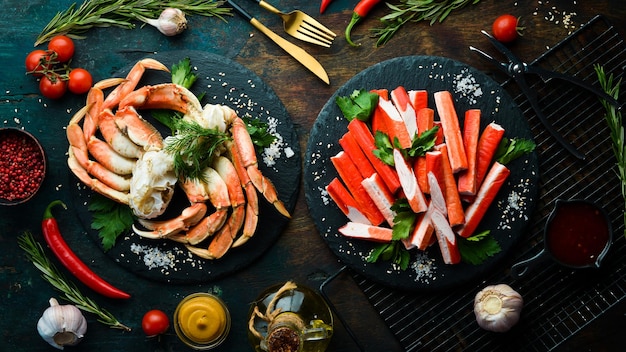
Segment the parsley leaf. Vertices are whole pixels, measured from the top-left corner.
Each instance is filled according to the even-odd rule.
[[[362,121],[368,121],[378,104],[379,95],[375,93],[369,92],[364,89],[360,90],[354,90],[350,96],[337,96],[335,100],[336,104],[338,105],[344,116],[349,121],[355,118]]]
[[[384,133],[380,131],[376,131],[374,136],[376,149],[371,152],[384,163],[391,166],[395,165],[393,154],[394,147],[391,142],[388,136]]]
[[[171,72],[172,78],[172,83],[180,85],[188,89],[192,86],[195,81],[196,81],[197,77],[192,71],[190,60],[189,58],[185,58],[177,64],[173,64]]]
[[[403,270],[407,270],[410,260],[410,256],[409,252],[405,248],[401,241],[394,240],[389,243],[382,244],[374,248],[374,249],[367,258],[367,262],[374,263],[378,261],[379,259],[385,261],[391,261],[398,266]]]
[[[268,124],[258,119],[244,117],[243,119],[246,125],[247,130],[252,139],[254,145],[264,148],[268,147],[276,140],[275,136],[268,132]]]
[[[457,236],[457,244],[463,261],[475,265],[479,265],[489,258],[501,251],[501,248],[498,242],[490,234],[488,230],[466,238],[464,238]]]
[[[423,132],[418,136],[414,137],[411,148],[407,152],[410,157],[416,157],[425,155],[426,153],[434,148],[437,136],[439,130],[439,126],[434,126],[434,127]]]
[[[111,249],[115,244],[117,237],[130,230],[135,219],[131,209],[127,206],[116,202],[99,194],[95,193],[91,198],[88,209],[92,214],[92,221],[91,228],[98,231],[98,235],[101,240],[103,248],[105,252]]]
[[[501,142],[497,149],[495,159],[501,164],[505,165],[517,158],[523,155],[531,152],[535,150],[536,145],[533,140],[515,138],[511,139],[504,137]]]

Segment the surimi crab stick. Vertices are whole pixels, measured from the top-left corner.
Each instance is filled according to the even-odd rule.
[[[412,105],[416,112],[423,108],[427,108],[428,106],[428,92],[425,90],[409,90],[408,93],[409,99]],[[420,132],[424,130],[419,130]]]
[[[371,224],[365,215],[360,210],[355,200],[338,178],[334,178],[328,185],[326,189],[329,195],[339,208],[349,220],[360,223]]]
[[[448,207],[442,191],[439,186],[438,181],[433,173],[428,173],[428,180],[431,190],[431,206],[429,206],[429,211],[430,221],[436,235],[444,263],[449,264],[456,264],[460,262],[461,258],[455,235],[446,216]]]
[[[379,174],[391,192],[395,194],[400,188],[400,182],[398,176],[393,167],[384,163],[373,154],[373,152],[376,148],[373,136],[364,122],[354,118],[348,125],[348,129],[352,134],[378,174]]]
[[[455,226],[462,225],[465,221],[465,216],[460,196],[457,190],[456,180],[452,172],[450,163],[446,157],[447,153],[447,144],[443,143],[436,147],[441,151],[442,157],[442,161],[441,165],[443,182],[443,192],[446,203],[448,219],[449,224],[453,227]]]
[[[441,151],[437,150],[431,150],[425,154],[425,158],[426,162],[424,175],[423,176],[424,180],[421,182],[425,184],[426,189],[423,190],[423,192],[429,194],[430,192],[430,186],[428,181],[427,174],[432,172],[435,176],[441,187],[443,187],[443,160],[442,162],[443,155]]]
[[[397,138],[399,145],[403,148],[410,148],[412,143],[412,139],[408,131],[404,121],[398,110],[397,110],[392,101],[380,99],[374,113],[375,119],[379,119],[379,123],[385,124],[384,125],[390,140],[393,141]]]
[[[374,167],[373,167],[365,154],[361,149],[351,133],[347,132],[339,140],[339,144],[357,167],[358,170],[364,178],[370,177],[371,175],[375,173]]]
[[[352,161],[345,152],[341,151],[330,159],[339,175],[354,198],[360,210],[367,218],[371,224],[378,225],[384,221],[384,218],[376,206],[363,187],[361,183],[363,179]]]
[[[427,130],[433,128],[434,124],[434,110],[429,108],[423,108],[416,111],[416,119],[417,123],[418,133],[420,135]]]
[[[410,101],[409,95],[403,86],[399,86],[391,91],[391,99],[403,120],[409,136],[412,140],[417,135],[418,131],[416,113],[414,108]]]
[[[389,225],[393,226],[396,213],[391,208],[395,200],[394,196],[388,189],[378,174],[374,173],[370,177],[363,179],[362,184],[364,188],[376,205]]]
[[[412,167],[408,165],[401,153],[398,149],[394,149],[393,152],[395,167],[398,174],[402,189],[413,212],[418,213],[426,211],[427,205],[425,197],[418,184],[417,179],[413,171]]]
[[[482,134],[478,142],[477,148],[476,181],[479,189],[491,164],[494,156],[503,137],[505,130],[498,124],[494,122],[488,124]]]
[[[501,188],[510,174],[510,170],[505,166],[499,162],[495,162],[489,171],[482,184],[473,203],[468,206],[465,213],[466,223],[458,229],[458,234],[463,237],[470,237],[474,232]]]
[[[461,171],[467,169],[468,165],[458,118],[454,104],[452,94],[448,91],[440,91],[434,93],[434,97],[437,111],[442,124],[445,141],[448,146],[448,155],[453,173],[456,173]]]
[[[388,228],[352,222],[348,222],[348,223],[337,230],[345,236],[355,238],[377,242],[386,243],[390,242],[392,239],[392,229]]]
[[[427,211],[418,215],[415,228],[408,239],[403,240],[403,243],[406,249],[418,248],[420,250],[426,250],[435,240],[433,236],[434,229],[431,223],[430,215],[432,212],[432,204],[429,204]]]
[[[475,195],[477,190],[476,181],[476,168],[478,143],[480,132],[480,123],[481,111],[477,109],[469,109],[465,115],[463,133],[463,140],[468,162],[468,166],[467,170],[460,172],[458,180],[458,192],[462,195]]]

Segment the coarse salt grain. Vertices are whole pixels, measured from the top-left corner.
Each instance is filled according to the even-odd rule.
[[[136,254],[141,257],[143,261],[145,266],[149,269],[162,268],[173,268],[174,264],[175,256],[173,252],[169,251],[162,251],[156,247],[144,246],[133,243],[130,248],[132,252]]]
[[[431,258],[430,259],[426,253],[417,253],[415,261],[411,263],[411,267],[414,271],[416,275],[414,281],[419,282],[425,283],[429,283],[437,277],[435,276],[437,267],[435,264],[435,259]]]

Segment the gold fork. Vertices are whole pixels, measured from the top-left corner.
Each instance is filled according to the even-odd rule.
[[[258,3],[261,7],[273,13],[278,15],[282,18],[285,32],[301,40],[326,47],[330,47],[334,38],[337,35],[313,18],[302,11],[295,10],[285,14],[264,0],[252,0]]]

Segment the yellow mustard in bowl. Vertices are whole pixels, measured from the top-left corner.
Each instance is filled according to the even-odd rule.
[[[187,345],[198,350],[207,350],[216,347],[224,341],[229,332],[231,323],[229,311],[222,300],[218,297],[208,293],[195,293],[184,298],[179,304],[174,314],[174,324],[177,335]]]

